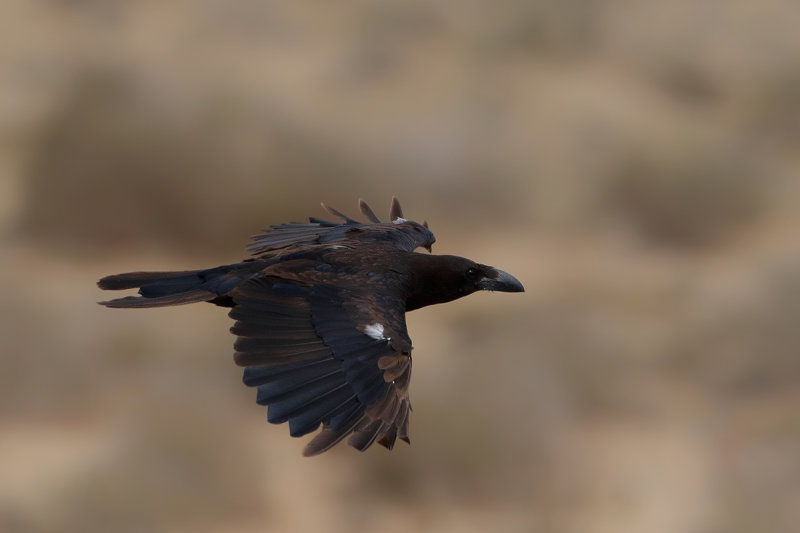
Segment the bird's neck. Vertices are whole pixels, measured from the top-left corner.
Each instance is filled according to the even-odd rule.
[[[447,256],[441,256],[418,253],[410,253],[407,262],[408,274],[406,288],[406,311],[410,311],[430,305],[452,301],[465,295],[454,293],[448,283]]]

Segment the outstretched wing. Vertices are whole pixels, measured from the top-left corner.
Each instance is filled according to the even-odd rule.
[[[419,247],[426,247],[429,251],[436,239],[427,227],[427,223],[422,224],[404,219],[398,200],[393,198],[390,213],[391,223],[383,223],[363,200],[359,200],[359,207],[370,222],[366,223],[358,221],[323,203],[323,207],[332,215],[344,221],[336,222],[309,216],[309,222],[293,222],[274,225],[263,233],[253,236],[248,249],[253,256],[269,258],[318,245],[338,245],[353,247],[366,243],[387,243],[401,250],[412,251]]]
[[[403,304],[399,298],[385,292],[377,298],[371,290],[346,289],[324,284],[305,285],[268,276],[249,280],[231,293],[235,305],[229,315],[237,321],[231,331],[237,335],[235,361],[244,368],[244,383],[258,388],[257,403],[268,406],[268,420],[273,423],[289,422],[290,435],[298,437],[323,428],[305,447],[304,455],[314,455],[324,452],[348,436],[350,445],[363,451],[376,441],[391,450],[397,438],[408,441],[410,403],[408,394],[411,366],[411,343],[406,330]]]

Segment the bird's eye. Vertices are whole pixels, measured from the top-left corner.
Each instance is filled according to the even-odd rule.
[[[479,275],[479,270],[473,267],[471,267],[467,269],[466,274],[467,278],[472,279],[476,279]]]

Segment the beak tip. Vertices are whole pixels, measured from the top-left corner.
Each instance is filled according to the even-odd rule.
[[[509,287],[507,291],[505,292],[525,292],[524,286],[517,280],[516,283],[511,283],[507,286]]]
[[[483,289],[502,292],[524,292],[525,290],[520,281],[510,274],[498,269],[493,269],[496,273],[495,278],[485,278]]]

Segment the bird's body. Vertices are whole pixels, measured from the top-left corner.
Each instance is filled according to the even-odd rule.
[[[403,219],[398,203],[393,199],[390,223],[382,223],[364,202],[359,205],[371,223],[360,223],[326,206],[331,213],[345,220],[343,224],[310,218],[308,223],[281,224],[254,238],[249,248],[255,257],[238,263],[202,270],[178,272],[136,272],[105,277],[97,283],[104,289],[138,288],[140,296],[121,298],[102,303],[110,307],[157,307],[205,301],[232,308],[229,314],[236,321],[231,330],[236,336],[235,363],[245,367],[244,383],[258,388],[257,402],[268,407],[268,421],[276,423],[289,422],[291,435],[298,436],[323,428],[306,446],[305,455],[322,453],[349,435],[348,443],[362,451],[376,441],[390,449],[398,437],[407,442],[410,406],[408,394],[411,366],[411,341],[406,330],[405,312],[433,304],[454,300],[478,290],[523,291],[522,285],[508,273],[455,256],[414,253],[419,246],[430,249],[435,239],[426,225]]]

